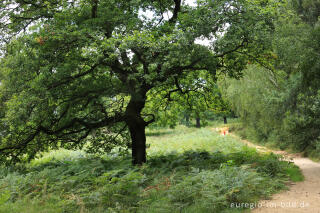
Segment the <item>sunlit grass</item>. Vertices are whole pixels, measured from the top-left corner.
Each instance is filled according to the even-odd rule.
[[[31,161],[29,165],[27,166],[33,167],[53,161],[72,161],[80,158],[84,158],[88,156],[87,155],[84,151],[78,150],[72,150],[60,149],[58,150],[54,150],[43,154],[37,158]]]
[[[230,202],[255,202],[260,198],[264,199],[276,192],[285,188],[285,183],[289,176],[292,180],[300,181],[302,176],[299,169],[292,164],[280,161],[278,157],[269,153],[262,154],[257,152],[254,148],[249,148],[238,139],[231,136],[223,136],[216,132],[214,126],[197,129],[178,125],[175,129],[147,129],[148,162],[142,166],[131,166],[131,156],[122,156],[116,153],[97,156],[87,154],[83,151],[58,150],[49,152],[34,160],[25,167],[13,168],[0,168],[0,213],[27,213],[50,212],[61,213],[76,212],[87,213],[122,212],[126,213],[135,212],[147,213],[152,212],[184,212],[188,213],[217,212],[246,212],[246,209],[230,209]]]
[[[289,176],[291,181],[295,182],[299,182],[304,180],[304,177],[299,168],[300,167],[294,166],[287,168],[285,171],[288,176]]]
[[[224,136],[215,131],[213,127],[207,127],[199,129],[195,128],[188,128],[184,126],[179,126],[173,129],[148,130],[146,135],[152,135],[147,137],[147,142],[150,146],[147,151],[149,155],[154,155],[165,154],[173,152],[182,153],[186,151],[195,150],[205,150],[209,152],[213,152],[220,151],[225,153],[241,151],[245,146],[245,145],[235,138],[228,135]]]

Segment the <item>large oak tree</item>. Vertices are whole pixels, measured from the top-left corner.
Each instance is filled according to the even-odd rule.
[[[0,4],[2,58],[0,70],[1,89],[0,100],[0,152],[2,162],[15,162],[33,158],[40,152],[61,147],[71,149],[84,147],[90,152],[106,152],[118,146],[125,146],[132,149],[133,164],[141,164],[146,161],[146,142],[145,129],[147,125],[154,121],[154,116],[144,112],[149,91],[166,91],[171,94],[176,92],[184,94],[190,90],[202,89],[190,81],[190,86],[179,83],[191,76],[198,80],[197,73],[205,72],[213,79],[219,70],[237,78],[248,61],[259,61],[260,55],[268,49],[268,38],[272,28],[272,6],[268,1],[246,0],[199,0],[196,6],[189,6],[180,0],[38,0],[4,0]],[[197,40],[205,38],[212,42],[208,45],[201,45]]]

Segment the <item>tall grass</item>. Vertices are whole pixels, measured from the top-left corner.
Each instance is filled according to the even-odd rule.
[[[198,129],[180,126],[175,129],[147,130],[148,156],[148,162],[140,167],[132,167],[130,156],[118,156],[112,155],[98,156],[88,155],[81,151],[75,151],[61,150],[44,154],[44,156],[26,165],[0,169],[0,212],[6,213],[61,212],[91,212],[95,213],[106,212],[241,212],[246,209],[230,208],[231,204],[237,202],[255,202],[261,198],[266,198],[276,192],[285,188],[285,182],[289,180],[289,173],[295,173],[296,166],[281,160],[278,156],[271,154],[258,154],[255,149],[249,148],[233,137],[221,136],[215,132],[209,127]]]

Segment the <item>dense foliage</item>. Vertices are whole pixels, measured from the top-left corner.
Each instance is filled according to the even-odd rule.
[[[188,123],[190,117],[195,118],[197,127],[211,113],[225,117],[233,110],[241,119],[244,136],[251,136],[260,141],[270,141],[283,148],[291,147],[314,154],[320,152],[320,43],[319,0],[199,0],[192,6],[181,0],[55,0],[51,1],[13,0],[2,0],[0,4],[0,178],[0,212],[76,212],[241,212],[244,208],[230,208],[233,203],[253,203],[284,188],[287,180],[298,181],[303,179],[299,169],[292,164],[271,153],[260,153],[246,146],[235,137],[221,136],[210,127],[198,129],[179,126],[175,129],[156,129],[160,126],[175,126],[182,117]],[[210,41],[207,45],[201,44],[200,39]],[[131,149],[131,157],[127,155],[127,149]]]
[[[140,164],[146,161],[145,127],[154,121],[155,116],[144,111],[148,96],[153,90],[184,93],[195,90],[201,90],[202,86],[194,82],[201,77],[201,70],[213,79],[218,69],[235,77],[240,75],[249,58],[259,58],[269,46],[268,37],[273,28],[272,15],[277,4],[272,1],[240,0],[198,1],[196,6],[185,5],[181,0],[164,0],[160,1],[144,0],[121,1],[107,0],[71,0],[40,1],[17,0],[0,2],[1,38],[3,49],[0,72],[1,80],[0,148],[1,160],[13,162],[31,159],[40,151],[61,147],[69,149],[82,148],[85,144],[88,152],[103,152],[112,150],[116,146],[123,146],[132,149],[133,164]],[[209,46],[196,43],[197,38],[206,38],[213,41]]]
[[[245,72],[244,78],[239,82],[231,80],[221,82],[225,89],[226,95],[241,118],[246,129],[247,136],[252,136],[259,141],[268,141],[278,145],[281,148],[292,148],[298,151],[305,151],[313,156],[319,157],[320,145],[320,104],[320,68],[319,64],[320,36],[320,28],[318,17],[319,1],[291,1],[283,11],[283,16],[278,18],[273,41],[273,52],[274,58],[273,69],[268,69],[257,66],[251,66]]]

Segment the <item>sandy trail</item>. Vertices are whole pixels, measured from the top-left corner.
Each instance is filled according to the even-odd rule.
[[[287,160],[293,161],[296,165],[300,167],[305,178],[304,182],[293,183],[290,187],[289,191],[285,191],[278,194],[272,196],[271,200],[264,200],[260,201],[258,207],[251,212],[256,213],[320,213],[320,163],[314,162],[307,158],[304,158],[297,154],[289,154],[283,151],[276,151],[268,149],[265,147],[257,145],[245,140],[241,140],[250,147],[254,147],[258,150],[262,152],[272,152],[283,155]],[[233,136],[238,138],[240,137],[230,134]]]

